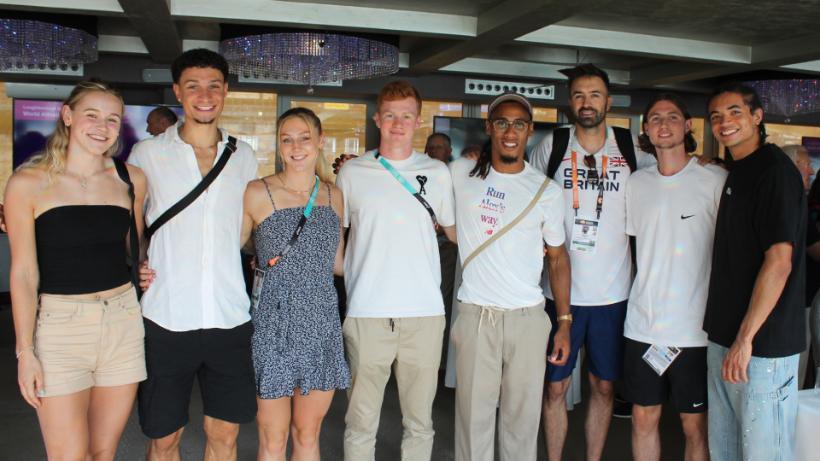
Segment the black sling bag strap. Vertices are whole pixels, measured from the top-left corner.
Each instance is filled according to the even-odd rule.
[[[563,160],[570,141],[569,136],[570,132],[570,128],[557,128],[553,132],[552,148],[548,162],[547,172],[547,176],[554,179],[554,176]],[[618,127],[612,127],[616,142],[619,150],[623,156],[629,167],[632,173],[637,169],[637,163],[635,149],[630,131],[626,129]]]
[[[137,231],[136,219],[134,211],[135,199],[134,187],[129,174],[126,164],[120,159],[114,158],[114,163],[121,180],[127,184],[129,197],[131,202],[131,214],[129,228],[129,242],[131,262],[131,274],[132,282],[139,298],[142,294],[139,283],[139,260],[140,256],[139,243],[139,237]]]
[[[230,135],[221,156],[215,165],[197,185],[194,189],[163,213],[146,229],[145,233],[146,237],[149,241],[154,233],[163,225],[192,203],[208,188],[221,172],[224,168],[230,157],[236,150],[236,139]]]
[[[552,148],[548,161],[548,165],[546,173],[549,178],[555,179],[555,175],[564,157],[569,144],[569,140],[570,128],[558,128],[553,131]]]

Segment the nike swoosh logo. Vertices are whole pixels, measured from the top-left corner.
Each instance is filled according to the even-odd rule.
[[[686,216],[682,214],[681,216],[681,220],[684,220],[692,217],[695,215],[690,215]]]
[[[693,408],[697,408],[703,405],[704,404],[702,401],[701,403],[697,403],[693,404]]]

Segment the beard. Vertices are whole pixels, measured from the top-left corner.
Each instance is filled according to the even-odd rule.
[[[502,163],[507,164],[512,164],[516,163],[519,159],[519,157],[515,156],[507,155],[502,153],[500,154],[499,155],[499,159]]]
[[[573,117],[576,123],[581,126],[585,128],[593,128],[598,126],[604,121],[606,117],[606,113],[602,113],[594,109],[586,108],[582,108],[582,110],[592,110],[595,114],[591,117],[586,117],[584,118],[580,117],[578,113],[573,113]]]

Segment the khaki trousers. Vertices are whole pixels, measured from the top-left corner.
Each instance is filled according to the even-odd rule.
[[[343,325],[343,333],[352,379],[348,395],[349,403],[345,418],[344,451],[344,461],[371,461],[375,459],[375,444],[385,387],[392,370],[395,374],[404,429],[401,446],[401,457],[403,461],[430,461],[432,454],[434,432],[432,418],[432,407],[437,387],[445,320],[443,316],[400,318],[347,318]]]
[[[545,374],[548,337],[551,325],[542,303],[535,306],[511,310],[507,310],[457,302],[458,316],[452,330],[452,340],[456,349],[456,402],[455,461],[492,461],[494,457],[496,410],[501,411],[498,420],[500,457],[502,461],[522,461],[535,460]]]

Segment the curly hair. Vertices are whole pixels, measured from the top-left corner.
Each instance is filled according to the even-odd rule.
[[[178,56],[173,62],[171,68],[173,82],[179,85],[181,76],[184,70],[191,68],[212,68],[220,71],[223,76],[223,80],[227,80],[229,71],[229,66],[225,58],[220,54],[208,49],[199,48],[186,51]]]

